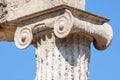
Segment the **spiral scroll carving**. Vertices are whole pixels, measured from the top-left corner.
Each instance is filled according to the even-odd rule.
[[[21,49],[25,49],[26,48],[31,44],[33,37],[32,31],[30,27],[18,27],[16,30],[14,39],[15,41],[16,46]]]
[[[70,11],[66,10],[65,14],[57,18],[55,21],[54,27],[54,31],[55,35],[59,38],[63,38],[67,36],[70,32],[72,30],[73,24],[73,20],[72,15]]]

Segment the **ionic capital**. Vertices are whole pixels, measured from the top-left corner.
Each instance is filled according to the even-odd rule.
[[[80,10],[67,6],[64,6],[60,7],[56,7],[42,12],[40,12],[36,14],[30,15],[30,19],[29,20],[27,15],[26,18],[23,18],[19,19],[20,23],[20,26],[18,26],[16,31],[15,33],[15,37],[14,39],[16,44],[18,48],[23,49],[27,48],[32,42],[34,40],[39,37],[41,35],[38,35],[38,34],[42,34],[52,32],[56,35],[56,37],[60,38],[64,38],[73,33],[75,33],[83,35],[87,37],[90,41],[94,43],[94,45],[97,49],[102,50],[108,47],[112,39],[113,33],[110,25],[106,23],[108,20],[108,19],[94,15],[90,13]],[[36,34],[37,36],[36,38]]]

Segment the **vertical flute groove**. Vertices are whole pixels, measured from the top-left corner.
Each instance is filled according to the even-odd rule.
[[[47,37],[46,35],[44,40],[42,37],[38,43],[37,56],[38,56],[37,61],[37,74],[36,79],[39,80],[88,80],[88,72],[89,56],[90,56],[89,53],[90,52],[89,49],[90,41],[86,38],[77,34],[72,34],[66,38],[62,39],[59,39],[54,36],[52,33],[50,38],[47,34]]]

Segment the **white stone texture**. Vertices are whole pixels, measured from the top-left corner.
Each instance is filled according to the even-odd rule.
[[[66,38],[62,39],[57,38],[53,33],[49,34],[44,35],[37,40],[37,49],[36,53],[37,57],[36,59],[37,65],[37,71],[36,80],[88,80],[88,69],[90,54],[90,42],[87,38],[82,36],[78,34],[72,34]]]
[[[24,38],[27,39],[24,41],[30,42],[25,44],[25,43],[22,39],[22,37],[18,37],[24,35],[24,32],[26,35],[26,30],[29,30],[29,34],[33,34],[34,36],[40,32],[41,35],[44,31],[45,32],[49,31],[49,28],[52,32],[53,30],[55,34],[58,38],[64,38],[71,34],[72,33],[78,33],[87,37],[88,37],[89,40],[93,42],[96,48],[96,49],[101,50],[102,50],[106,49],[109,45],[111,43],[113,34],[112,29],[110,25],[106,23],[97,22],[97,23],[92,22],[86,19],[84,20],[82,20],[78,17],[73,14],[75,13],[70,13],[72,12],[66,9],[64,11],[64,8],[62,13],[62,10],[57,12],[49,13],[51,14],[47,13],[47,15],[42,16],[25,21],[21,23],[22,25],[18,27],[17,31],[16,29],[15,41],[21,50],[22,49],[26,48],[25,46],[24,48],[22,44],[27,45],[27,47],[31,44],[33,38],[32,38],[32,35],[30,35],[31,37],[27,36]],[[29,37],[30,41],[26,40],[29,38],[27,37]],[[16,39],[16,37],[18,38],[20,39]],[[88,19],[90,19],[89,17]],[[38,36],[40,36],[39,34]],[[20,47],[21,45],[21,49]]]
[[[9,21],[20,18],[21,17],[26,16],[30,14],[37,13],[35,12],[41,11],[52,8],[56,6],[62,5],[66,4],[64,5],[69,5],[69,6],[84,10],[85,6],[85,0],[11,0],[13,1],[9,0],[6,0],[7,6],[8,4],[7,11],[8,9],[7,21]]]
[[[4,14],[3,11],[6,10],[7,12],[6,17],[6,21],[8,22],[4,22],[0,24],[0,41],[15,41],[16,46],[21,49],[26,49],[29,45],[33,44],[37,48],[36,53],[36,59],[37,67],[36,80],[88,80],[89,66],[88,68],[90,56],[90,43],[93,42],[93,43],[96,48],[96,49],[101,50],[106,49],[109,45],[111,43],[113,34],[112,29],[110,25],[106,23],[108,19],[83,11],[85,6],[85,0],[4,0],[7,5],[2,12],[2,7],[0,7],[1,13],[0,11],[0,16]]]

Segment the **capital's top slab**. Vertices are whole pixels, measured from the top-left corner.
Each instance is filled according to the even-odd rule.
[[[36,1],[38,3],[35,5],[41,5],[41,7],[45,6],[44,7],[50,6],[49,7],[57,6],[63,4],[65,4],[76,8],[83,9],[85,8],[85,0],[5,0],[5,3],[6,1],[10,8],[11,7],[15,7],[13,8],[17,7],[15,8],[20,7],[26,5],[26,3],[30,4],[28,3],[33,3],[33,5]]]
[[[8,21],[11,20],[21,17],[27,15],[35,13],[39,11],[41,11],[51,8],[61,5],[66,5],[77,8],[77,9],[81,9],[84,10],[85,8],[85,0],[7,0],[5,1],[7,5],[8,14],[8,18],[7,16]]]

